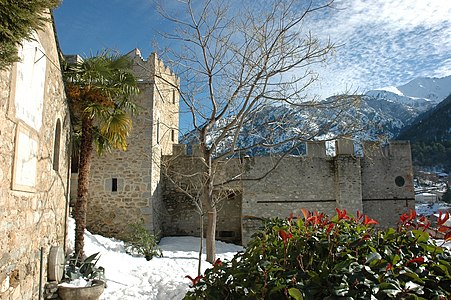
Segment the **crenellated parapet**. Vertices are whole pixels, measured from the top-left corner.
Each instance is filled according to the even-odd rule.
[[[155,52],[153,52],[145,59],[142,55],[139,49],[135,48],[135,49],[128,53],[127,56],[131,58],[133,62],[133,69],[138,78],[138,81],[142,83],[152,83],[159,79],[177,88],[180,84],[180,80],[178,76],[161,60]]]
[[[363,157],[410,157],[410,145],[409,141],[404,141],[392,140],[389,144],[383,145],[379,142],[366,141],[362,143],[363,153]],[[348,138],[344,138],[335,140],[335,155],[327,155],[327,146],[325,141],[309,141],[305,143],[306,147],[306,152],[305,157],[310,158],[323,158],[341,156],[355,156],[355,144],[353,140]],[[201,156],[200,146],[197,144],[190,144],[188,147],[184,144],[173,144],[173,154],[179,156]]]
[[[306,145],[306,156],[309,157],[314,157],[325,158],[326,156],[326,146],[325,141],[314,141],[310,142],[307,142]]]

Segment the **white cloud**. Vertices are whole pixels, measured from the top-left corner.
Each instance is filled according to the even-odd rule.
[[[322,39],[329,38],[339,46],[336,56],[327,67],[318,70],[323,80],[321,94],[325,96],[343,91],[351,86],[362,91],[369,89],[390,85],[399,85],[419,76],[443,76],[451,74],[451,60],[450,56],[451,42],[451,1],[425,0],[338,0],[333,4],[337,9],[309,19],[306,26]]]

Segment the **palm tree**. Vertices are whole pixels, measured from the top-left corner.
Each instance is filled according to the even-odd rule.
[[[63,73],[66,91],[72,115],[75,134],[80,137],[79,149],[76,150],[79,158],[79,168],[77,194],[77,201],[74,208],[74,218],[76,223],[75,236],[75,255],[81,258],[84,254],[84,231],[86,227],[86,216],[88,197],[90,171],[94,146],[99,154],[106,150],[117,149],[126,150],[126,138],[132,126],[131,116],[136,110],[136,105],[131,101],[131,97],[139,92],[135,78],[131,72],[131,62],[125,57],[112,54],[108,50],[99,54],[67,65]]]

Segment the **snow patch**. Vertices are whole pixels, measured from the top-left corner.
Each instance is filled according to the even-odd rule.
[[[85,231],[85,252],[88,256],[100,251],[100,258],[97,265],[105,268],[105,277],[108,285],[100,299],[107,300],[159,300],[182,299],[188,290],[191,283],[185,276],[189,275],[193,277],[197,277],[198,259],[198,252],[200,239],[196,237],[168,237],[162,238],[159,245],[163,252],[163,258],[156,257],[149,261],[142,257],[134,257],[126,253],[124,247],[124,242],[108,238]],[[243,251],[244,247],[218,241],[216,245],[218,258],[222,260],[231,259],[239,251]],[[71,217],[69,223],[69,240],[68,244],[73,250],[75,222]],[[202,272],[213,266],[205,260],[207,256],[203,252],[202,259]],[[205,250],[205,240],[203,240],[204,246]]]
[[[375,90],[379,90],[386,91],[399,95],[400,96],[404,96],[404,94],[396,87],[392,86],[388,86],[383,88],[377,89]]]

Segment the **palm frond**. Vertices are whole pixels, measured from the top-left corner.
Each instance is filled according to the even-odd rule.
[[[84,59],[71,64],[65,64],[63,76],[72,113],[75,117],[72,119],[78,122],[82,122],[81,115],[93,120],[93,123],[97,126],[94,130],[94,142],[99,153],[115,148],[125,150],[127,145],[126,139],[132,126],[130,115],[138,111],[137,105],[132,100],[132,96],[139,93],[136,79],[131,70],[132,64],[128,57],[122,56],[115,52],[104,50],[96,55]]]

